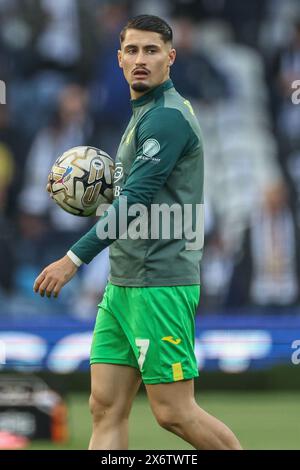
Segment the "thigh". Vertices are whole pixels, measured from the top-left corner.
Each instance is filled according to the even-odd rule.
[[[115,410],[123,413],[130,410],[134,398],[139,388],[141,381],[141,377],[139,371],[136,369],[131,367],[114,364],[106,364],[100,363],[91,365],[91,397],[104,408],[108,408],[113,406]]]
[[[194,403],[194,380],[187,380],[178,382],[157,384],[147,384],[146,387],[148,397],[151,407],[154,412],[159,409],[163,409],[165,408],[172,409],[185,410],[189,404]]]

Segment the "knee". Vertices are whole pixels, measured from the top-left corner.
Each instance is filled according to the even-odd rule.
[[[94,393],[92,392],[89,399],[89,408],[92,415],[94,421],[97,421],[101,419],[106,415],[111,412],[111,411],[114,407],[114,405],[113,400],[109,399],[111,398],[100,393]]]
[[[90,412],[94,418],[100,417],[106,413],[108,409],[112,406],[112,403],[99,394],[91,393],[89,400],[89,406]]]
[[[179,429],[180,428],[182,419],[180,411],[177,410],[167,406],[159,406],[153,409],[154,413],[154,414],[157,421],[160,426],[165,429],[169,431],[173,431],[173,432]]]
[[[92,392],[89,399],[89,406],[93,421],[96,422],[102,421],[104,419],[114,420],[119,421],[127,417],[127,411],[125,407],[119,399],[119,401],[108,395],[106,395],[100,392],[95,393]]]

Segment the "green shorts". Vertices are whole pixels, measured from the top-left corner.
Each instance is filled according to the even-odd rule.
[[[147,384],[165,383],[189,379],[198,376],[198,369],[194,349],[195,324],[194,319],[200,295],[200,285],[161,287],[125,287],[113,285],[109,283],[106,288],[104,296],[99,308],[95,326],[91,349],[90,364],[107,363],[131,366],[140,370],[143,381]]]

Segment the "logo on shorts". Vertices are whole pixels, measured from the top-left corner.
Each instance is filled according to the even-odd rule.
[[[178,338],[176,339],[175,340],[173,336],[165,336],[167,337],[163,337],[162,340],[165,341],[169,342],[173,344],[177,345],[181,343],[181,339]]]

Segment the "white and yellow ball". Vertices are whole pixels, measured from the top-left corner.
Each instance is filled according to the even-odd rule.
[[[85,146],[80,146],[69,149],[65,152],[55,161],[48,178],[49,184],[48,188],[51,196],[60,207],[69,213],[80,216],[88,216],[95,215],[98,207],[102,204],[111,204],[113,197],[113,184],[114,162],[108,154],[101,150],[93,147]]]

